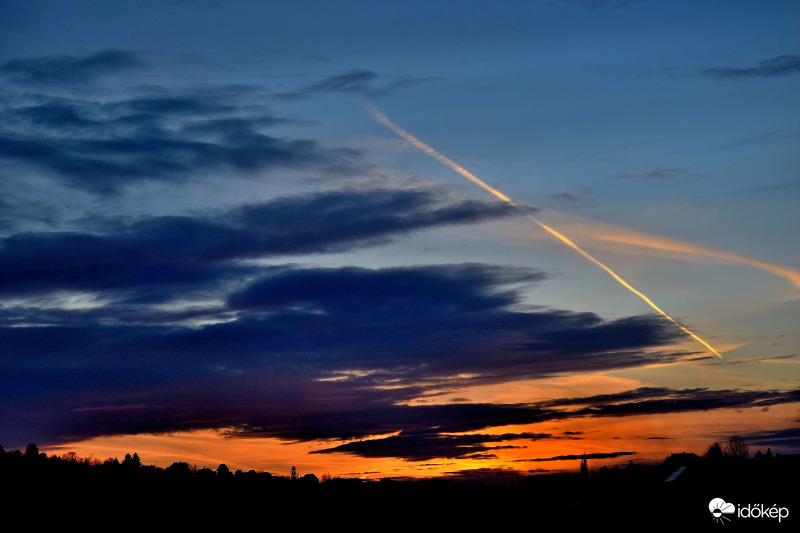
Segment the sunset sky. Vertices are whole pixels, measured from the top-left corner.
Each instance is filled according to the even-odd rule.
[[[800,453],[800,3],[793,1],[546,0],[529,2],[445,1],[0,1],[0,445],[17,450],[34,441],[44,452],[108,458],[138,452],[143,463],[164,466],[179,460],[203,466],[308,473],[374,478],[392,476],[506,477],[577,469],[585,453],[591,468],[660,461],[672,452],[704,452],[711,443],[738,433],[755,450]],[[546,228],[561,234],[722,355],[712,352]]]

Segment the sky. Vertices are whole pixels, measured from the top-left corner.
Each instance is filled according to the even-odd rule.
[[[673,452],[703,453],[711,443],[740,434],[754,450],[800,453],[800,209],[800,33],[800,3],[783,1],[542,0],[530,2],[382,2],[132,1],[2,1],[0,12],[0,445],[17,450],[34,441],[43,451],[106,458],[137,452],[144,463],[165,466],[174,461],[236,469],[367,478],[435,476],[508,479],[540,472],[577,471],[583,456],[591,467],[659,462]]]

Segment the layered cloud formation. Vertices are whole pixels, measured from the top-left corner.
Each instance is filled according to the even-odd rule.
[[[708,358],[675,347],[685,334],[665,319],[650,315],[603,317],[594,313],[536,305],[535,290],[552,275],[536,268],[476,260],[472,262],[417,261],[389,267],[364,262],[354,253],[448,227],[491,222],[531,213],[534,208],[470,199],[443,190],[424,178],[371,180],[379,173],[360,150],[287,133],[279,127],[298,123],[275,112],[272,106],[307,100],[325,92],[374,97],[426,80],[359,70],[322,77],[289,91],[249,85],[159,86],[119,82],[152,67],[144,55],[120,49],[83,55],[19,59],[0,64],[0,147],[6,200],[0,200],[0,441],[4,446],[47,445],[105,436],[215,429],[232,438],[261,437],[300,442],[326,441],[315,453],[422,460],[495,457],[495,450],[526,446],[538,441],[583,438],[580,432],[501,431],[504,426],[560,420],[772,406],[800,401],[797,391],[638,388],[621,393],[521,403],[454,402],[426,405],[413,403],[467,387]],[[202,180],[223,186],[233,178],[249,180],[260,193],[247,199],[192,198],[192,209],[130,205],[140,187],[169,187],[176,198],[157,199],[168,204]],[[265,193],[260,188],[282,182],[290,171],[308,180],[291,192]],[[671,178],[683,169],[666,168],[642,174],[619,174],[623,178]],[[353,252],[351,264],[326,264],[326,256]],[[594,456],[612,458],[635,452],[614,451]]]

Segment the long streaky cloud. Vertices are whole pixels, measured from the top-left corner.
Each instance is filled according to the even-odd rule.
[[[516,205],[514,201],[496,189],[490,186],[460,165],[415,137],[395,124],[385,115],[373,105],[367,103],[367,109],[374,119],[410,143],[415,147],[428,154],[498,198],[513,205]],[[628,283],[606,265],[585,251],[564,235],[530,215],[527,215],[531,220],[560,241],[580,254],[585,258],[605,271],[624,287],[639,297],[652,308],[670,321],[691,337],[717,356],[722,358],[721,354],[707,342],[678,322],[655,304],[652,300]]]
[[[588,236],[595,240],[609,243],[649,249],[708,257],[742,264],[757,268],[783,278],[793,284],[796,288],[800,289],[800,271],[784,266],[766,262],[748,256],[659,236],[631,230],[595,221],[577,222],[566,222],[583,235]],[[681,259],[673,254],[672,258]]]

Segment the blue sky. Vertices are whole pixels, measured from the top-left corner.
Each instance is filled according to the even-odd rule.
[[[246,439],[312,446],[285,459],[301,464],[338,457],[397,460],[373,467],[415,476],[415,461],[460,460],[436,471],[517,468],[513,463],[569,454],[570,419],[592,420],[608,434],[576,444],[612,458],[658,457],[663,451],[624,430],[625,443],[612,443],[611,415],[596,406],[631,401],[623,411],[654,422],[670,399],[678,412],[729,419],[688,440],[679,425],[652,426],[683,452],[736,432],[779,449],[796,450],[800,260],[797,201],[800,197],[799,6],[794,2],[543,1],[539,2],[209,2],[0,2],[0,335],[3,339],[0,443],[106,450],[100,440],[156,434],[170,436],[205,431]],[[597,267],[531,222],[529,214],[559,230],[724,354],[720,361]],[[365,105],[373,104],[399,126],[515,201],[505,204],[373,120]],[[511,441],[528,456],[506,457],[491,444]],[[579,414],[564,414],[564,405],[585,405]]]

